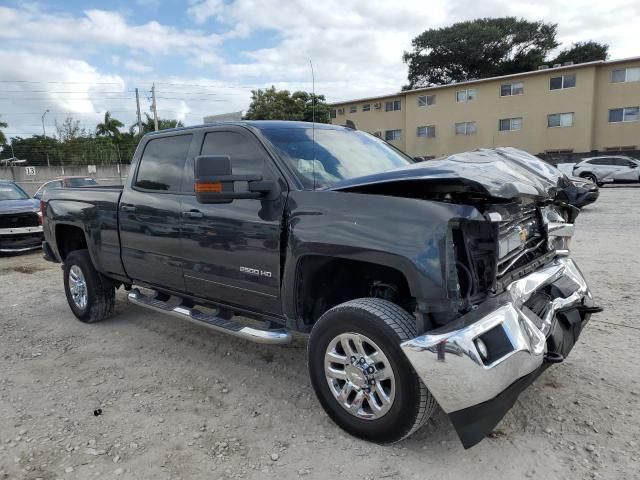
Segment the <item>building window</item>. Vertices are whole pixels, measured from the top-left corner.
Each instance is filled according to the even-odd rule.
[[[556,90],[561,89],[572,88],[576,86],[576,74],[570,74],[568,75],[564,75],[550,78],[550,90]]]
[[[421,107],[433,105],[436,103],[436,95],[421,95],[417,97],[418,108],[419,107]]]
[[[432,126],[421,126],[417,127],[417,137],[426,137],[431,138],[435,137],[435,126],[431,125]]]
[[[336,109],[331,109],[330,112],[330,118],[335,119],[336,117]]]
[[[363,112],[367,112],[370,111],[371,107],[371,105],[369,104],[365,104],[363,105],[362,106],[362,110]]]
[[[522,129],[522,117],[514,117],[516,118],[499,119],[499,131],[516,131]]]
[[[573,126],[574,119],[574,115],[574,112],[564,113],[548,114],[548,127],[569,127]]]
[[[399,100],[395,100],[393,101],[389,101],[385,102],[385,110],[386,112],[393,111],[397,111],[401,110],[401,101]]]
[[[609,152],[632,151],[637,149],[639,147],[636,145],[629,145],[625,146],[607,147],[606,146],[604,150],[608,152]]]
[[[355,106],[350,106],[349,109],[349,113],[357,113],[357,106],[353,105]]]
[[[560,149],[556,150],[545,150],[545,153],[548,154],[569,154],[573,153],[574,150],[572,149]]]
[[[612,83],[633,82],[640,81],[640,67],[634,67],[628,68],[616,69],[612,71],[612,75],[611,80]]]
[[[609,123],[630,122],[637,122],[640,118],[640,107],[636,106],[637,107],[629,107],[613,109],[609,109]]]
[[[517,82],[513,83],[501,84],[500,95],[502,96],[506,96],[523,95],[524,91],[523,82]]]
[[[385,133],[385,140],[388,141],[400,140],[401,138],[401,130],[399,129],[395,129],[393,130],[386,130]]]
[[[472,101],[476,99],[476,89],[472,88],[468,89],[460,90],[456,91],[456,102],[460,103]]]
[[[456,135],[471,135],[476,133],[476,122],[463,122],[455,124],[455,131]]]

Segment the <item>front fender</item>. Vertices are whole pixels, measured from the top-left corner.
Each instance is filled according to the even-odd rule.
[[[447,309],[450,305],[446,279],[446,245],[450,222],[458,218],[484,220],[479,211],[473,207],[424,200],[368,194],[333,191],[299,191],[290,193],[286,215],[287,225],[286,263],[284,268],[283,291],[284,310],[288,318],[296,318],[295,293],[296,267],[300,259],[306,255],[317,255],[370,262],[394,268],[402,273],[407,280],[412,296],[428,305],[434,311]]]

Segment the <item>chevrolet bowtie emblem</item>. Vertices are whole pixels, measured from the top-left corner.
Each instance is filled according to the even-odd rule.
[[[520,239],[522,243],[526,243],[526,242],[528,238],[528,232],[525,230],[520,230],[519,235]]]

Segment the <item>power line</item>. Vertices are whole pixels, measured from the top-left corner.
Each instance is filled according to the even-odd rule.
[[[85,82],[71,81],[44,81],[22,80],[0,80],[0,83],[31,83],[36,84],[40,83],[51,84],[82,84],[105,85],[122,85],[122,82],[97,82],[89,81]]]

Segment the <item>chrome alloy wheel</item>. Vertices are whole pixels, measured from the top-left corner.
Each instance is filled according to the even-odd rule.
[[[325,355],[325,375],[332,394],[343,408],[356,417],[367,420],[372,420],[380,418],[386,414],[393,404],[395,396],[395,377],[389,361],[381,349],[370,338],[358,333],[345,333],[337,336],[329,343]]]
[[[76,265],[72,265],[69,271],[69,287],[74,304],[79,308],[83,310],[86,308],[88,301],[88,297],[87,286],[85,278],[81,268]]]

